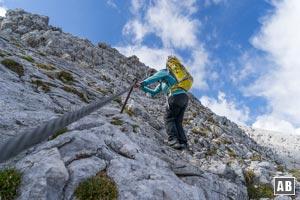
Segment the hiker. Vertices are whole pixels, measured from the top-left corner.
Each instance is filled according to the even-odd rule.
[[[189,85],[183,84],[181,87],[177,78],[170,67],[170,62],[172,61],[181,62],[174,56],[168,56],[166,68],[159,71],[153,74],[153,75],[142,81],[137,83],[135,87],[141,89],[146,92],[154,95],[158,94],[162,92],[167,93],[167,104],[166,111],[164,119],[165,121],[166,131],[168,135],[168,139],[166,141],[168,145],[176,149],[187,149],[188,145],[187,142],[187,138],[182,125],[183,117],[188,104],[188,96],[186,92],[191,86],[192,82],[192,78],[184,66],[179,64],[185,68],[185,73],[187,72],[189,76]],[[146,86],[158,81],[158,85],[153,89]],[[184,78],[185,81],[188,78]]]

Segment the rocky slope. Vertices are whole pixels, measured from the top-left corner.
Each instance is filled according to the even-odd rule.
[[[118,199],[212,199],[245,199],[270,196],[273,176],[289,176],[289,172],[277,168],[282,164],[277,155],[270,149],[259,145],[235,124],[224,117],[218,116],[205,107],[191,94],[189,106],[184,121],[191,151],[177,151],[165,145],[163,141],[166,137],[163,121],[164,105],[165,99],[161,96],[154,98],[134,89],[124,115],[120,113],[120,101],[124,101],[124,96],[101,109],[68,126],[65,133],[51,140],[44,141],[4,163],[0,164],[0,169],[15,168],[22,173],[21,183],[16,199],[75,199],[74,190],[80,182],[102,171],[112,178],[118,188]],[[94,101],[108,96],[129,86],[135,77],[142,81],[151,69],[140,62],[136,56],[126,57],[104,42],[94,46],[89,40],[78,38],[64,32],[59,28],[50,26],[48,17],[30,14],[22,10],[7,11],[6,18],[0,18],[0,101],[1,108],[0,123],[0,141],[13,137],[22,131],[30,129],[42,123],[72,110],[78,109]]]
[[[246,127],[242,127],[248,135],[252,138],[259,144],[263,146],[265,146],[272,149],[282,160],[288,169],[300,169],[300,154],[299,156],[300,145],[299,140],[300,142],[300,135],[291,133],[286,133],[270,131],[259,129]]]

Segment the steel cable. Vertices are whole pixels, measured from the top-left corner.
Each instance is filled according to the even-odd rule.
[[[16,155],[22,151],[50,137],[50,136],[66,127],[68,125],[86,116],[96,110],[102,107],[108,103],[132,89],[135,84],[137,80],[135,79],[131,86],[116,94],[103,100],[99,100],[93,103],[78,110],[67,113],[58,118],[49,121],[41,125],[30,131],[25,131],[19,134],[15,137],[10,138],[0,143],[0,163],[5,161],[10,158]]]

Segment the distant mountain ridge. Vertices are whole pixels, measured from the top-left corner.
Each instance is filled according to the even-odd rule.
[[[242,127],[243,130],[260,145],[265,146],[272,149],[283,161],[289,169],[299,169],[300,167],[300,153],[299,155],[300,147],[300,135],[295,133],[287,133],[271,131],[261,129],[246,127]]]
[[[78,199],[74,192],[81,182],[100,173],[110,177],[116,185],[118,192],[118,199],[162,199],[209,200],[228,199],[245,200],[250,198],[271,197],[273,176],[290,176],[277,154],[267,147],[258,144],[234,123],[224,117],[218,116],[205,106],[189,92],[190,101],[184,119],[184,125],[189,141],[190,151],[178,151],[167,146],[163,140],[167,137],[163,121],[166,100],[162,96],[152,97],[139,90],[134,90],[123,115],[119,113],[125,97],[119,98],[102,108],[70,125],[56,137],[42,142],[4,163],[0,163],[0,169],[15,168],[22,173],[21,182],[16,199],[22,200],[33,199]],[[68,112],[109,96],[129,86],[135,78],[142,81],[152,69],[140,62],[136,56],[126,57],[104,42],[94,45],[89,40],[79,38],[63,32],[62,29],[49,25],[49,17],[32,14],[18,9],[7,11],[6,17],[0,17],[0,103],[1,107],[0,124],[0,141],[13,137],[22,131],[34,128],[40,124]],[[299,199],[299,184],[296,195]]]

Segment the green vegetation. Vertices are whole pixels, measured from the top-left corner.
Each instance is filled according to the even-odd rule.
[[[65,133],[69,131],[68,130],[67,128],[65,128],[61,129],[60,131],[58,131],[50,137],[50,140],[52,140]]]
[[[294,176],[299,182],[300,180],[300,170],[292,169],[288,170],[288,172]]]
[[[89,103],[88,99],[86,98],[84,94],[76,90],[75,88],[67,86],[63,86],[62,89],[67,92],[75,94],[79,97],[80,97],[81,100],[87,103]]]
[[[96,87],[94,89],[100,93],[105,94],[106,94],[108,93],[100,88]]]
[[[35,81],[31,81],[31,83],[36,85],[36,89],[38,89],[38,87],[42,87],[43,91],[46,92],[46,93],[51,91],[51,86],[54,87],[58,87],[54,84],[50,83],[41,81],[42,80],[33,80]]]
[[[89,82],[88,85],[89,86],[91,87],[100,93],[105,94],[107,94],[107,92],[96,86],[95,83],[91,82]]]
[[[56,69],[55,67],[51,65],[47,65],[42,63],[40,63],[36,65],[39,67],[39,68],[52,71]]]
[[[0,51],[0,57],[5,57],[7,55],[5,54],[4,53]]]
[[[194,143],[199,143],[199,138],[194,138]]]
[[[32,64],[35,60],[31,57],[26,55],[23,55],[19,57],[21,58],[28,61],[28,62],[32,62]]]
[[[39,52],[39,55],[44,56],[45,56],[47,55],[43,52]]]
[[[232,142],[228,140],[224,140],[223,143],[223,144],[227,144],[228,145],[232,144]]]
[[[19,186],[20,186],[21,180],[21,173],[19,172],[15,169],[6,169],[0,171],[0,196],[2,200],[11,200],[15,199],[16,195],[17,195]]]
[[[57,73],[57,75],[58,79],[65,83],[69,83],[73,81],[74,80],[72,74],[68,72],[64,71],[61,71]]]
[[[219,149],[215,148],[214,149],[207,151],[206,154],[208,156],[212,156],[216,154],[218,150]]]
[[[253,180],[255,176],[254,171],[252,170],[246,170],[248,171],[244,171],[244,175],[246,183],[249,199],[269,198],[274,198],[273,189],[269,184],[266,184],[254,185]]]
[[[122,125],[123,123],[124,122],[120,119],[116,117],[115,116],[111,122],[111,124],[116,125]]]
[[[133,116],[134,114],[134,112],[128,108],[128,106],[125,107],[125,111],[129,116]]]
[[[16,45],[14,46],[21,47],[22,46],[21,43],[17,42],[11,42],[11,44]]]
[[[205,137],[209,134],[209,130],[202,128],[201,129],[199,133],[201,136]]]
[[[257,156],[254,156],[250,159],[253,161],[262,161],[263,160],[261,156],[259,155],[255,155]]]
[[[187,125],[191,124],[189,119],[185,118],[184,118],[182,123],[183,125]]]
[[[284,172],[284,167],[280,165],[277,166],[277,171]]]
[[[113,101],[121,105],[122,104],[122,100],[119,98],[115,99]]]
[[[77,187],[74,192],[75,196],[80,200],[94,200],[98,199],[109,200],[116,200],[118,197],[118,191],[116,185],[111,178],[109,178],[105,172],[100,172],[95,176],[87,179],[79,183]]]
[[[228,150],[228,155],[233,158],[236,158],[237,156],[235,152],[233,150],[229,149]]]
[[[209,116],[211,117],[208,117],[207,121],[211,123],[212,124],[216,125],[216,126],[220,124],[212,118],[214,117]]]
[[[193,134],[201,134],[201,131],[196,128],[193,128],[192,131]]]
[[[136,133],[138,128],[139,128],[139,125],[132,125],[133,131],[135,133]]]
[[[5,59],[1,61],[2,66],[3,65],[10,70],[18,74],[20,76],[18,77],[24,76],[24,69],[22,65],[15,61],[11,59]]]

